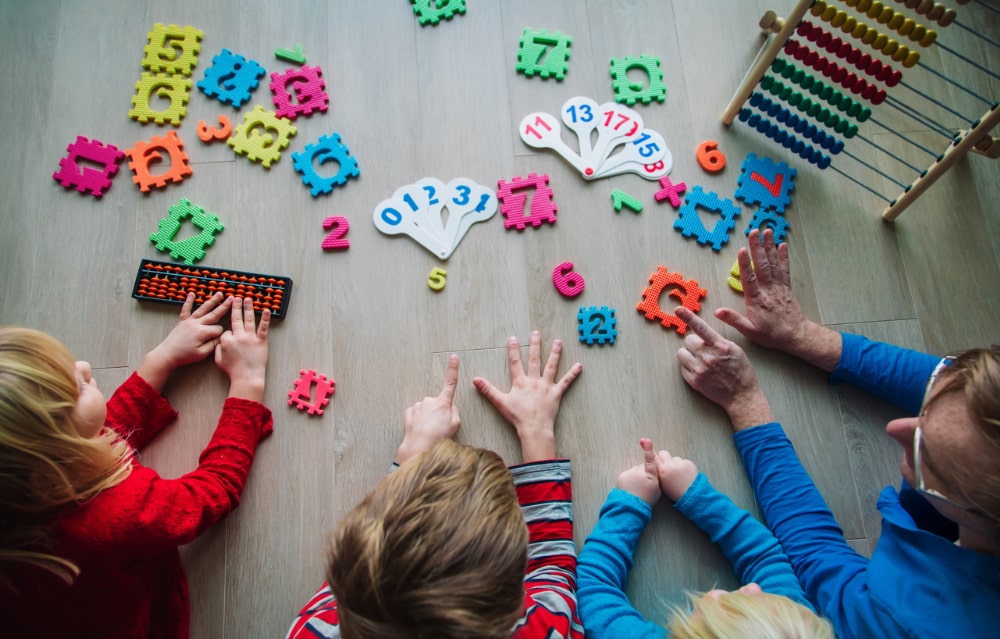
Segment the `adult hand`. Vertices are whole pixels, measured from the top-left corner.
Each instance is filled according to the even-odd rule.
[[[792,291],[787,241],[775,247],[773,231],[767,228],[762,235],[757,228],[750,232],[748,242],[749,250],[745,247],[739,249],[738,261],[745,302],[745,315],[729,307],[716,308],[715,316],[761,346],[778,349],[802,358],[827,371],[832,371],[840,359],[841,341],[839,333],[807,319]]]
[[[217,293],[192,312],[195,296],[193,292],[188,294],[182,307],[178,322],[165,339],[147,354],[137,372],[144,380],[161,392],[170,373],[181,366],[201,361],[214,351],[223,332],[220,322],[229,310],[232,303],[231,299],[224,299],[221,293]]]
[[[715,331],[702,319],[686,308],[678,307],[674,313],[693,330],[684,338],[684,346],[676,353],[684,380],[708,399],[721,406],[728,414],[735,430],[742,430],[749,427],[773,421],[773,416],[751,364],[741,348]]]
[[[458,381],[459,357],[453,353],[449,358],[443,387],[440,393],[433,397],[428,396],[407,409],[404,414],[404,436],[395,456],[396,463],[401,464],[416,455],[429,449],[440,440],[454,438],[461,425],[458,409],[453,402]]]
[[[691,461],[681,457],[672,455],[666,450],[660,450],[655,457],[655,468],[660,488],[665,496],[672,502],[677,502],[688,490],[698,475],[698,467]]]
[[[651,440],[647,438],[640,438],[640,444],[644,455],[643,463],[632,467],[620,473],[617,479],[617,487],[641,499],[651,506],[654,506],[661,496],[661,485],[658,479],[656,459]]]
[[[562,346],[561,340],[553,340],[545,368],[541,367],[540,347],[541,337],[539,331],[533,331],[530,338],[527,366],[527,370],[523,367],[517,337],[510,337],[508,344],[508,356],[512,388],[504,394],[483,377],[473,378],[473,385],[500,413],[502,417],[514,427],[521,443],[523,462],[529,462],[555,458],[554,424],[563,395],[582,372],[582,364],[576,362],[565,375],[557,381],[556,377]]]
[[[229,397],[239,397],[259,402],[263,398],[268,350],[267,340],[269,330],[270,312],[267,308],[262,313],[259,326],[255,326],[255,317],[251,299],[236,298],[232,300],[231,321],[231,329],[222,333],[215,351],[215,364],[230,377]]]

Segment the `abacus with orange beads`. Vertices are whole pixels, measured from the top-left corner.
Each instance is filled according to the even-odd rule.
[[[268,308],[273,318],[284,318],[291,296],[292,280],[286,277],[199,266],[195,267],[158,261],[144,260],[139,267],[131,296],[138,300],[182,305],[190,292],[195,292],[195,307],[208,300],[215,292],[220,292],[225,296],[241,297],[252,301],[255,312],[259,313]]]
[[[881,217],[890,222],[970,150],[994,159],[1000,156],[1000,141],[989,134],[1000,121],[1000,101],[984,97],[921,61],[919,52],[865,23],[866,17],[909,40],[913,47],[934,45],[991,78],[1000,79],[1000,75],[938,41],[938,33],[877,0],[839,0],[859,15],[852,15],[828,1],[800,0],[785,20],[768,11],[758,24],[771,38],[762,49],[722,115],[723,124],[730,124],[737,118],[822,169],[830,168],[888,203]],[[907,69],[918,67],[989,106],[980,117],[969,118],[907,83],[896,63]],[[872,117],[872,107],[884,104],[948,140],[948,146],[943,152],[932,151]],[[932,157],[934,162],[924,170],[860,134],[858,125],[869,121]],[[916,174],[907,183],[848,152],[843,139],[857,137]],[[957,12],[931,0],[896,0],[901,4],[943,27],[956,25],[999,49],[1000,43],[956,21]],[[832,157],[841,153],[900,187],[903,192],[891,200],[869,185],[832,165]],[[889,94],[886,88],[902,87],[961,120],[968,127],[951,131],[918,109]],[[817,20],[817,25],[802,19],[809,13]]]

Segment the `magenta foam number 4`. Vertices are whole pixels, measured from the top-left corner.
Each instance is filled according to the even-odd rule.
[[[349,229],[349,222],[345,217],[339,216],[332,216],[327,218],[323,222],[323,228],[331,231],[322,242],[322,248],[326,250],[347,249],[350,247],[350,241],[345,237]]]

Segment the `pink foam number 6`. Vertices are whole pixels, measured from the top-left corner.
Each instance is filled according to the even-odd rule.
[[[332,216],[325,219],[322,224],[324,229],[331,230],[322,243],[322,248],[326,250],[342,249],[346,249],[350,247],[350,240],[344,239],[349,229],[349,222],[345,217],[339,216]]]
[[[558,291],[564,296],[570,298],[574,297],[583,292],[585,285],[585,281],[582,275],[573,271],[574,267],[574,263],[566,261],[556,266],[553,272],[553,282]]]

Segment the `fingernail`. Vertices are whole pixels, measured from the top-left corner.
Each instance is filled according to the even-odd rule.
[[[509,338],[509,342],[511,343],[515,343],[517,342],[517,338],[516,336],[512,336]]]
[[[538,331],[532,331],[532,337],[540,337],[540,332]]]

